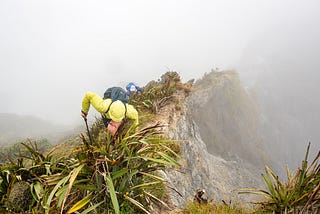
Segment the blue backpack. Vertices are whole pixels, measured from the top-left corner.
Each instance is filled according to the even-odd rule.
[[[125,104],[126,103],[128,103],[129,99],[129,95],[127,94],[125,90],[120,87],[113,87],[109,88],[105,91],[103,99],[108,99],[108,98],[112,100],[112,102],[117,101],[115,100],[119,100],[121,101]]]

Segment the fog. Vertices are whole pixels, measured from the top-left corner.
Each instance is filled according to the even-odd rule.
[[[312,128],[316,123],[311,118],[319,119],[318,105],[319,93],[319,50],[320,2],[316,0],[301,1],[295,0],[204,0],[200,1],[176,0],[149,1],[147,0],[129,1],[39,0],[0,0],[0,95],[1,99],[0,112],[32,115],[64,125],[74,125],[82,122],[80,117],[81,101],[84,94],[88,90],[102,94],[107,87],[115,85],[123,86],[131,80],[142,86],[151,80],[156,80],[165,72],[169,70],[177,71],[181,76],[183,81],[200,77],[213,68],[237,70],[247,87],[268,86],[277,89],[271,99],[262,99],[269,108],[269,115],[281,105],[269,104],[283,99],[274,95],[292,95],[289,89],[301,88],[299,97],[306,98],[300,102],[312,106],[313,112],[299,106],[300,100],[293,99],[297,109],[294,114],[310,111],[308,123]],[[305,87],[309,87],[309,94],[304,94]],[[300,138],[306,140],[308,135]],[[303,115],[297,118],[306,119]]]

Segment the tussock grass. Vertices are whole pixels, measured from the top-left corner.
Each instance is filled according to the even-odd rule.
[[[17,162],[13,162],[9,165],[1,166],[0,173],[2,204],[8,212],[16,208],[4,204],[12,188],[20,181],[26,181],[30,186],[33,200],[30,210],[46,213],[72,213],[77,211],[86,212],[94,211],[98,213],[110,212],[115,213],[150,213],[149,209],[152,203],[160,203],[166,205],[161,199],[164,193],[165,180],[157,174],[157,170],[164,170],[168,166],[175,167],[180,165],[175,159],[179,156],[165,145],[171,142],[161,137],[162,133],[158,131],[160,125],[151,126],[134,132],[132,127],[122,135],[115,139],[108,134],[103,135],[104,129],[99,129],[101,124],[98,120],[92,127],[91,131],[94,142],[90,142],[86,136],[82,135],[83,144],[74,150],[69,157],[58,160],[52,158],[51,154],[44,155],[36,150],[35,144],[23,144],[30,154],[19,157]],[[29,159],[28,166],[23,159]]]
[[[320,150],[312,162],[308,166],[308,157],[310,146],[309,142],[306,153],[305,158],[302,162],[302,165],[294,172],[290,172],[287,166],[287,182],[282,182],[276,174],[267,166],[265,168],[265,174],[262,175],[262,179],[265,185],[266,190],[254,188],[242,189],[241,193],[262,195],[266,200],[257,203],[262,211],[273,213],[318,213],[320,210],[320,166],[319,162],[320,156]]]
[[[249,214],[253,213],[253,210],[249,210],[248,208],[242,207],[241,206],[237,204],[233,205],[228,205],[224,203],[219,203],[219,204],[211,202],[205,204],[201,204],[196,202],[189,202],[185,208],[181,211],[177,213],[182,214],[210,214],[208,213],[217,214]]]
[[[139,111],[144,113],[149,112],[155,115],[159,110],[161,108],[170,102],[178,102],[174,98],[174,93],[178,90],[182,90],[187,93],[191,91],[191,86],[188,84],[183,84],[178,73],[173,71],[169,71],[164,74],[161,77],[158,81],[151,81],[143,88],[141,93],[133,94],[130,99],[130,103],[137,107]]]

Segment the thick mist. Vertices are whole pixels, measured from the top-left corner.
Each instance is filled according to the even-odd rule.
[[[21,1],[1,0],[0,5],[0,69],[1,73],[0,86],[1,105],[0,112],[34,115],[57,123],[72,124],[81,122],[79,115],[81,98],[88,89],[102,94],[106,87],[113,85],[123,86],[130,80],[142,85],[151,80],[158,79],[166,70],[176,70],[186,81],[192,78],[197,78],[214,68],[224,69],[229,68],[237,69],[238,63],[247,47],[260,34],[276,24],[280,28],[292,22],[298,31],[303,32],[309,26],[301,21],[309,18],[318,21],[319,2],[315,1],[256,1],[252,0],[238,1],[170,1],[152,2],[143,0],[135,1],[98,1],[92,2],[83,0],[71,1],[51,1],[41,0]]]
[[[320,89],[319,85],[320,77],[320,62],[319,58],[320,54],[320,33],[317,28],[319,24],[319,20],[314,17],[308,17],[304,21],[300,20],[301,27],[294,22],[282,27],[276,26],[268,30],[262,35],[258,36],[249,44],[244,53],[239,69],[244,81],[250,85],[250,90],[257,101],[261,110],[262,132],[265,134],[264,139],[270,151],[278,162],[284,167],[286,163],[292,168],[300,164],[304,157],[308,143],[311,142],[311,151],[309,155],[310,161],[320,149],[320,135],[318,130],[320,118],[320,103],[319,99],[320,95]],[[251,73],[257,80],[253,81]]]
[[[303,1],[297,0],[244,0],[236,1],[232,0],[198,1],[192,0],[178,1],[149,1],[145,0],[131,1],[127,0],[117,1],[58,0],[54,1],[42,0],[1,0],[0,5],[0,95],[1,99],[0,112],[34,116],[60,124],[73,126],[82,123],[80,113],[82,96],[89,90],[102,94],[107,87],[116,85],[123,86],[131,80],[142,86],[151,80],[158,79],[165,71],[172,70],[178,71],[184,81],[200,77],[205,73],[216,68],[220,70],[231,69],[238,71],[246,87],[257,97],[262,113],[266,142],[278,144],[282,149],[274,152],[280,157],[285,151],[284,158],[298,156],[305,151],[306,143],[312,140],[314,148],[319,148],[320,137],[317,131],[319,116],[319,50],[320,2],[316,0]],[[91,110],[90,116],[94,114]]]

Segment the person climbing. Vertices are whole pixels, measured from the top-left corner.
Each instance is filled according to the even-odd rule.
[[[138,113],[134,106],[122,101],[115,96],[119,94],[119,87],[108,88],[104,95],[104,99],[96,93],[90,91],[86,93],[82,101],[82,105],[81,116],[86,120],[91,104],[100,114],[101,112],[103,119],[104,123],[108,131],[114,136],[115,136],[119,128],[122,124],[125,118],[133,119],[135,127],[139,124]],[[114,93],[110,93],[110,98],[107,92],[109,91]]]
[[[129,95],[132,93],[138,92],[142,90],[143,89],[132,82],[129,82],[131,83],[127,84],[126,88],[128,96]]]

